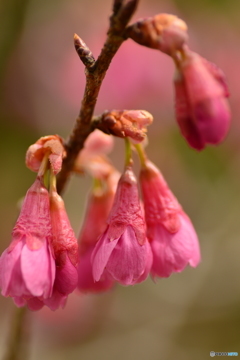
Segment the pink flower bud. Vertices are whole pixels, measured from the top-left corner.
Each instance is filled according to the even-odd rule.
[[[56,266],[56,278],[54,284],[54,289],[64,296],[74,291],[77,285],[78,277],[77,269],[78,261],[78,244],[68,218],[62,198],[54,191],[50,194],[50,211],[52,227],[52,245],[55,258]]]
[[[185,22],[177,17],[173,15],[167,14],[159,14],[145,19],[141,19],[137,22],[129,27],[128,28],[128,36],[138,43],[145,46],[155,49],[158,49],[166,54],[171,55],[177,51],[181,49],[188,39],[187,30],[187,26]]]
[[[43,159],[46,154],[49,154],[49,159],[54,175],[60,172],[62,165],[62,160],[66,155],[66,153],[63,144],[63,140],[57,135],[51,135],[49,136],[41,137],[37,142],[29,147],[26,154],[26,166],[34,172],[38,172]]]
[[[207,144],[211,144],[215,145],[221,142],[228,132],[230,121],[230,112],[228,103],[225,98],[228,94],[227,86],[222,71],[213,64],[202,58],[197,54],[185,49],[185,57],[179,64],[179,68],[176,73],[174,81],[176,102],[176,115],[182,134],[186,139],[190,146],[198,150],[202,150]]]
[[[13,297],[17,306],[22,306],[29,300],[36,297],[43,299],[49,298],[52,294],[53,285],[55,277],[55,265],[50,244],[52,238],[49,205],[49,197],[48,192],[39,179],[38,177],[27,193],[19,217],[12,233],[12,241],[8,249],[3,252],[0,259],[0,286],[2,290],[2,295]]]
[[[197,266],[200,260],[200,251],[197,236],[190,220],[184,212],[166,183],[160,172],[151,162],[147,161],[146,167],[141,170],[140,176],[140,180],[144,201],[146,224],[147,222],[147,234],[153,253],[153,263],[151,272],[153,276],[166,277],[170,276],[172,272],[181,272],[189,263],[193,268]]]
[[[114,279],[124,285],[132,285],[136,283],[144,273],[149,264],[149,256],[151,256],[148,248],[149,244],[145,234],[145,225],[139,200],[137,182],[131,168],[127,168],[119,181],[112,209],[107,221],[108,224],[105,231],[100,238],[94,250],[92,255],[93,277],[95,281],[99,281],[102,275],[106,272]]]

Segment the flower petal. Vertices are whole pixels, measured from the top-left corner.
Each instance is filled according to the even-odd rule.
[[[60,307],[64,308],[66,304],[67,300],[67,295],[60,294],[56,289],[54,289],[51,297],[44,300],[44,304],[50,308],[53,311],[57,310]]]
[[[147,256],[146,241],[144,245],[140,245],[137,239],[134,231],[132,226],[127,226],[126,229],[113,250],[111,254],[108,262],[106,266],[107,271],[112,275],[112,277],[124,285],[130,285],[134,284],[139,277],[143,274],[146,266]]]
[[[42,301],[39,299],[35,297],[32,298],[27,301],[27,305],[30,310],[33,311],[37,311],[41,309],[44,305],[43,301]]]
[[[198,243],[197,236],[193,227],[190,221],[187,216],[181,215],[180,214],[181,226],[178,232],[173,234],[169,233],[162,225],[158,224],[154,227],[155,235],[151,245],[153,253],[153,263],[152,272],[153,276],[157,275],[161,277],[169,277],[172,272],[179,272],[183,270],[188,264],[195,266],[199,263],[200,259],[200,253]]]
[[[95,281],[99,281],[107,264],[112,252],[116,246],[119,240],[119,238],[110,241],[108,235],[108,227],[107,229],[101,237],[97,243],[93,251],[92,256],[92,260],[91,258],[92,264],[93,278]]]
[[[4,251],[0,259],[1,268],[0,277],[0,286],[2,290],[2,296],[17,296],[21,295],[21,290],[23,281],[21,273],[20,262],[20,257],[23,244],[20,240],[11,251],[7,249]]]
[[[77,268],[73,265],[69,259],[69,258],[66,254],[66,261],[64,265],[64,266],[56,268],[56,276],[54,286],[60,293],[65,295],[73,292],[77,286],[78,280],[78,273]]]
[[[22,275],[25,282],[26,286],[30,292],[34,296],[42,296],[45,298],[51,296],[52,285],[51,272],[50,270],[52,258],[49,253],[49,252],[46,240],[41,248],[37,250],[30,250],[27,245],[23,246],[21,257],[21,265]]]
[[[78,289],[83,292],[101,292],[106,291],[113,287],[114,283],[114,281],[106,276],[107,275],[106,271],[104,272],[99,281],[95,282],[94,282],[93,278],[92,269],[91,259],[94,246],[93,246],[87,250],[83,255],[80,255],[80,259],[78,267]]]

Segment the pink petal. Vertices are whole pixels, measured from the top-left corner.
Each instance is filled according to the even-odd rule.
[[[114,281],[106,276],[106,272],[105,270],[99,281],[95,282],[93,278],[92,269],[91,259],[94,246],[93,246],[87,250],[83,255],[80,255],[80,259],[78,267],[78,289],[83,292],[101,292],[106,291],[113,287],[114,283]]]
[[[146,241],[144,245],[139,244],[132,226],[127,226],[126,229],[114,248],[110,256],[106,266],[107,271],[112,275],[112,277],[124,285],[130,285],[134,284],[139,277],[143,274],[146,266],[147,260],[147,248]]]
[[[230,111],[228,103],[226,99],[222,97],[223,98],[213,98],[207,99],[197,104],[194,109],[194,114],[197,120],[196,124],[197,130],[201,137],[204,143],[217,144],[221,142],[224,138],[229,130],[230,122]]]
[[[148,241],[146,243],[146,249],[147,263],[146,261],[145,269],[142,275],[137,279],[135,283],[140,283],[146,280],[149,274],[152,267],[153,260],[153,256],[151,247]]]
[[[51,297],[45,300],[44,299],[44,304],[50,308],[50,309],[54,311],[58,309],[60,307],[64,308],[66,304],[67,300],[67,295],[60,294],[56,289],[54,289]]]
[[[20,256],[23,245],[21,241],[16,244],[16,246],[10,251],[7,249],[4,251],[0,259],[1,264],[0,285],[2,289],[2,296],[15,296],[22,295],[20,289],[22,288],[23,280],[21,275],[20,262]]]
[[[33,298],[32,298],[27,301],[27,305],[30,310],[33,311],[37,311],[41,309],[44,305],[44,303],[39,299],[35,297]]]
[[[93,251],[92,256],[92,264],[93,278],[95,281],[99,281],[107,264],[107,263],[112,252],[116,246],[118,242],[119,238],[110,241],[108,235],[108,227],[107,229],[101,237],[97,243]]]
[[[21,265],[22,275],[25,282],[26,286],[30,292],[34,296],[43,296],[45,299],[51,295],[52,287],[52,271],[51,262],[55,262],[49,252],[46,240],[39,250],[30,250],[25,244],[22,250],[21,259]]]
[[[166,277],[170,276],[172,272],[179,272],[183,270],[188,264],[196,266],[200,260],[200,254],[199,247],[196,245],[198,242],[197,236],[193,227],[189,219],[185,215],[180,215],[181,226],[178,232],[174,234],[169,233],[162,225],[158,224],[155,227],[155,235],[151,245],[153,253],[153,263],[152,272],[153,276],[157,275],[161,277]]]
[[[26,305],[26,300],[21,297],[13,297],[13,300],[16,306],[18,307],[22,307]]]
[[[64,265],[64,266],[56,268],[56,276],[54,286],[60,293],[65,295],[73,292],[77,286],[78,280],[78,273],[77,268],[73,265],[69,259],[69,258],[66,254],[66,261]]]

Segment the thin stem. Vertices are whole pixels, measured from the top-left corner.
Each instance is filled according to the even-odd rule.
[[[49,154],[51,153],[47,152],[44,156],[39,169],[38,174],[39,177],[43,177],[48,167],[49,163]]]
[[[49,189],[50,193],[55,192],[56,190],[56,175],[54,174],[52,170],[50,170],[49,186]]]
[[[4,358],[4,360],[17,360],[26,359],[26,356],[24,356],[24,350],[23,346],[24,332],[26,320],[27,310],[26,306],[21,308],[16,308],[15,315],[12,321],[11,326],[9,337],[7,352]]]
[[[141,144],[136,144],[135,147],[137,151],[140,161],[141,167],[143,168],[147,167],[146,166],[147,157],[145,152]]]
[[[125,141],[125,167],[131,166],[133,161],[132,160],[132,154],[131,143],[130,141],[126,136]]]

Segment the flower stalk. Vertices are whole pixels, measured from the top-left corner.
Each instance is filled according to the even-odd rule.
[[[145,168],[146,166],[147,157],[145,152],[141,144],[135,144],[135,147],[139,157],[140,163],[142,168]]]

